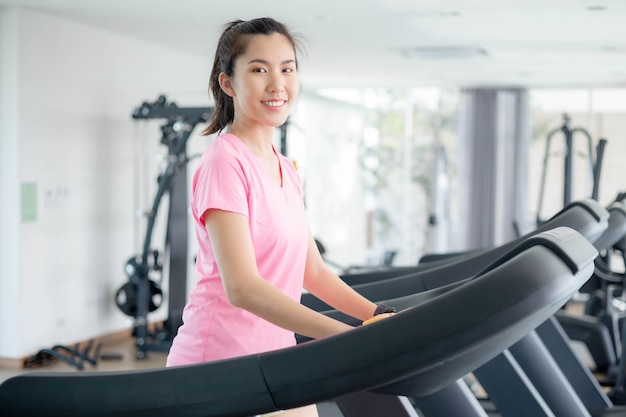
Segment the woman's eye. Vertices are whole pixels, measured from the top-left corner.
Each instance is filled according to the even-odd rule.
[[[263,68],[257,68],[252,71],[254,72],[260,73],[264,73],[267,71]]]
[[[290,73],[295,72],[295,69],[293,68],[286,68],[282,70],[284,71],[282,72]]]

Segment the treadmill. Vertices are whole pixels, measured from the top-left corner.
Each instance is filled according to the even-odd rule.
[[[13,377],[0,384],[0,408],[4,417],[64,416],[151,417],[239,417],[293,408],[326,400],[369,392],[406,404],[406,396],[426,396],[438,392],[496,356],[530,332],[560,309],[591,275],[597,251],[582,235],[572,229],[564,227],[538,234],[502,256],[474,276],[436,290],[406,295],[392,302],[402,310],[392,317],[337,335],[270,352],[196,365],[138,371],[106,372],[34,372]],[[384,415],[390,417],[415,415],[415,410],[397,408],[389,406]]]
[[[473,372],[497,404],[498,409],[505,417],[546,416],[561,415],[565,417],[584,416],[626,416],[626,408],[615,407],[569,346],[565,335],[555,317],[551,317],[538,328],[510,349]],[[375,301],[385,302],[387,295],[409,294],[415,291],[442,288],[454,281],[463,279],[459,272],[476,266],[475,260],[479,258],[488,259],[489,251],[475,252],[474,258],[468,257],[437,268],[424,270],[420,273],[353,286],[360,292]],[[472,406],[472,399],[467,398],[467,392],[462,392],[463,384],[448,387],[436,398],[430,398],[425,406],[438,411],[430,415],[464,416],[468,414],[457,407],[450,410],[450,404],[465,403]],[[584,216],[582,211],[567,209],[560,213],[559,220],[567,219],[582,230],[589,241],[594,241],[606,233],[606,217],[594,220],[594,216]],[[338,318],[343,318],[339,312],[328,312]],[[475,416],[485,416],[480,412],[475,410]],[[415,403],[420,403],[420,399],[415,399]],[[454,271],[447,274],[441,271]],[[496,253],[501,248],[494,248]]]

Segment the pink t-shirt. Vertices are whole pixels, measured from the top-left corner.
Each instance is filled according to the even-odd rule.
[[[260,275],[294,300],[299,301],[301,296],[309,231],[299,177],[292,163],[282,155],[278,154],[282,176],[282,187],[274,180],[247,146],[232,134],[222,134],[216,138],[203,155],[192,182],[191,205],[199,247],[196,264],[199,280],[192,292],[183,313],[183,324],[174,340],[167,359],[167,366],[184,365],[235,357],[287,347],[295,344],[294,334],[231,304],[225,294],[208,234],[203,219],[203,213],[212,208],[238,213],[247,216]]]

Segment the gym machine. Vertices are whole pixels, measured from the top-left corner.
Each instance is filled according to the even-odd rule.
[[[133,111],[132,116],[134,120],[147,119],[164,119],[166,123],[161,126],[161,143],[168,147],[168,162],[166,168],[158,177],[158,188],[150,211],[146,213],[147,223],[142,253],[129,258],[124,268],[129,280],[120,287],[115,296],[115,302],[122,312],[134,319],[133,335],[136,339],[137,359],[144,359],[149,351],[168,351],[182,321],[182,311],[186,302],[187,291],[186,287],[188,255],[188,230],[187,211],[188,207],[187,186],[187,142],[196,126],[209,120],[213,109],[206,107],[191,107],[181,108],[162,95],[153,103],[145,102]],[[163,291],[158,283],[151,278],[151,272],[161,273],[163,269],[160,251],[151,249],[151,241],[156,218],[163,196],[169,192],[168,222],[164,248],[169,262],[168,317],[161,326],[150,329],[147,315],[160,307],[163,297]]]
[[[103,344],[97,343],[92,339],[82,346],[78,343],[72,347],[64,345],[56,345],[50,348],[45,348],[40,350],[34,355],[24,360],[24,368],[31,368],[43,365],[54,358],[63,362],[75,368],[80,371],[84,370],[85,362],[95,367],[99,359],[104,356],[99,353]]]
[[[571,119],[569,115],[563,114],[563,125],[550,131],[547,136],[543,164],[537,212],[537,225],[541,225],[543,222],[540,217],[543,203],[548,165],[552,140],[558,133],[562,133],[565,146],[563,173],[563,208],[573,201],[573,191],[574,183],[573,179],[574,159],[574,135],[580,133],[586,140],[586,144],[589,169],[593,182],[593,188],[591,192],[591,198],[597,201],[598,199],[600,176],[604,151],[607,141],[601,137],[596,147],[596,156],[594,161],[591,135],[586,129],[579,127],[572,128],[570,125]]]
[[[364,274],[358,274],[358,280],[348,280],[355,290],[371,300],[387,304],[386,300],[420,292],[442,290],[468,276],[481,270],[503,254],[502,250],[511,250],[511,245],[520,245],[538,233],[545,233],[562,226],[571,227],[581,233],[587,242],[594,242],[604,233],[608,224],[609,213],[593,200],[583,200],[571,204],[536,230],[508,244],[493,248],[459,256],[444,263],[436,262],[437,265],[424,265],[413,273],[401,272],[394,278],[387,276],[381,277],[381,273],[369,273],[374,277],[368,277]],[[518,352],[505,352],[478,369],[474,370],[474,374],[488,393],[490,399],[504,416],[510,417],[521,416],[553,416],[532,384],[528,383],[524,376],[517,378],[519,368],[513,355]],[[470,415],[467,409],[476,403],[475,399],[463,392],[464,384],[456,384],[448,387],[437,396],[412,398],[421,408],[438,409],[433,415],[460,416],[465,417]],[[563,400],[570,403],[556,403],[551,406],[572,407],[571,412],[584,413],[585,407],[575,400],[577,394],[570,392]],[[591,393],[587,395],[595,401],[594,408],[606,408],[612,405],[609,400],[598,391],[593,391],[597,386],[586,387]],[[328,307],[317,302],[308,294],[304,294],[302,303],[319,311],[325,311]],[[579,384],[592,384],[592,380],[581,380]],[[335,313],[334,318],[345,318]],[[491,405],[487,404],[484,409],[492,409]],[[462,405],[464,409],[451,409]],[[526,342],[535,336],[529,335]],[[566,384],[560,382],[559,389]],[[569,417],[581,414],[570,414]]]
[[[415,411],[405,398],[429,396],[454,384],[458,379],[495,357],[554,314],[591,275],[596,251],[583,236],[569,228],[561,228],[533,237],[502,257],[478,274],[444,288],[409,295],[390,301],[400,312],[392,317],[336,335],[284,349],[195,365],[137,371],[74,373],[39,372],[16,376],[0,383],[0,407],[4,417],[66,416],[147,417],[173,416],[239,417],[288,409],[340,397],[341,409],[345,417],[360,416],[415,417]],[[362,396],[370,392],[378,394],[374,404],[382,408],[368,407]],[[525,408],[526,415],[538,416]],[[445,320],[432,320],[445,315]]]

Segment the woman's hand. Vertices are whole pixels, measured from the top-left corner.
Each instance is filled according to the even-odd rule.
[[[397,313],[389,312],[391,313],[386,313],[378,314],[367,320],[363,321],[362,325],[367,325],[380,320],[390,317],[396,314]]]

